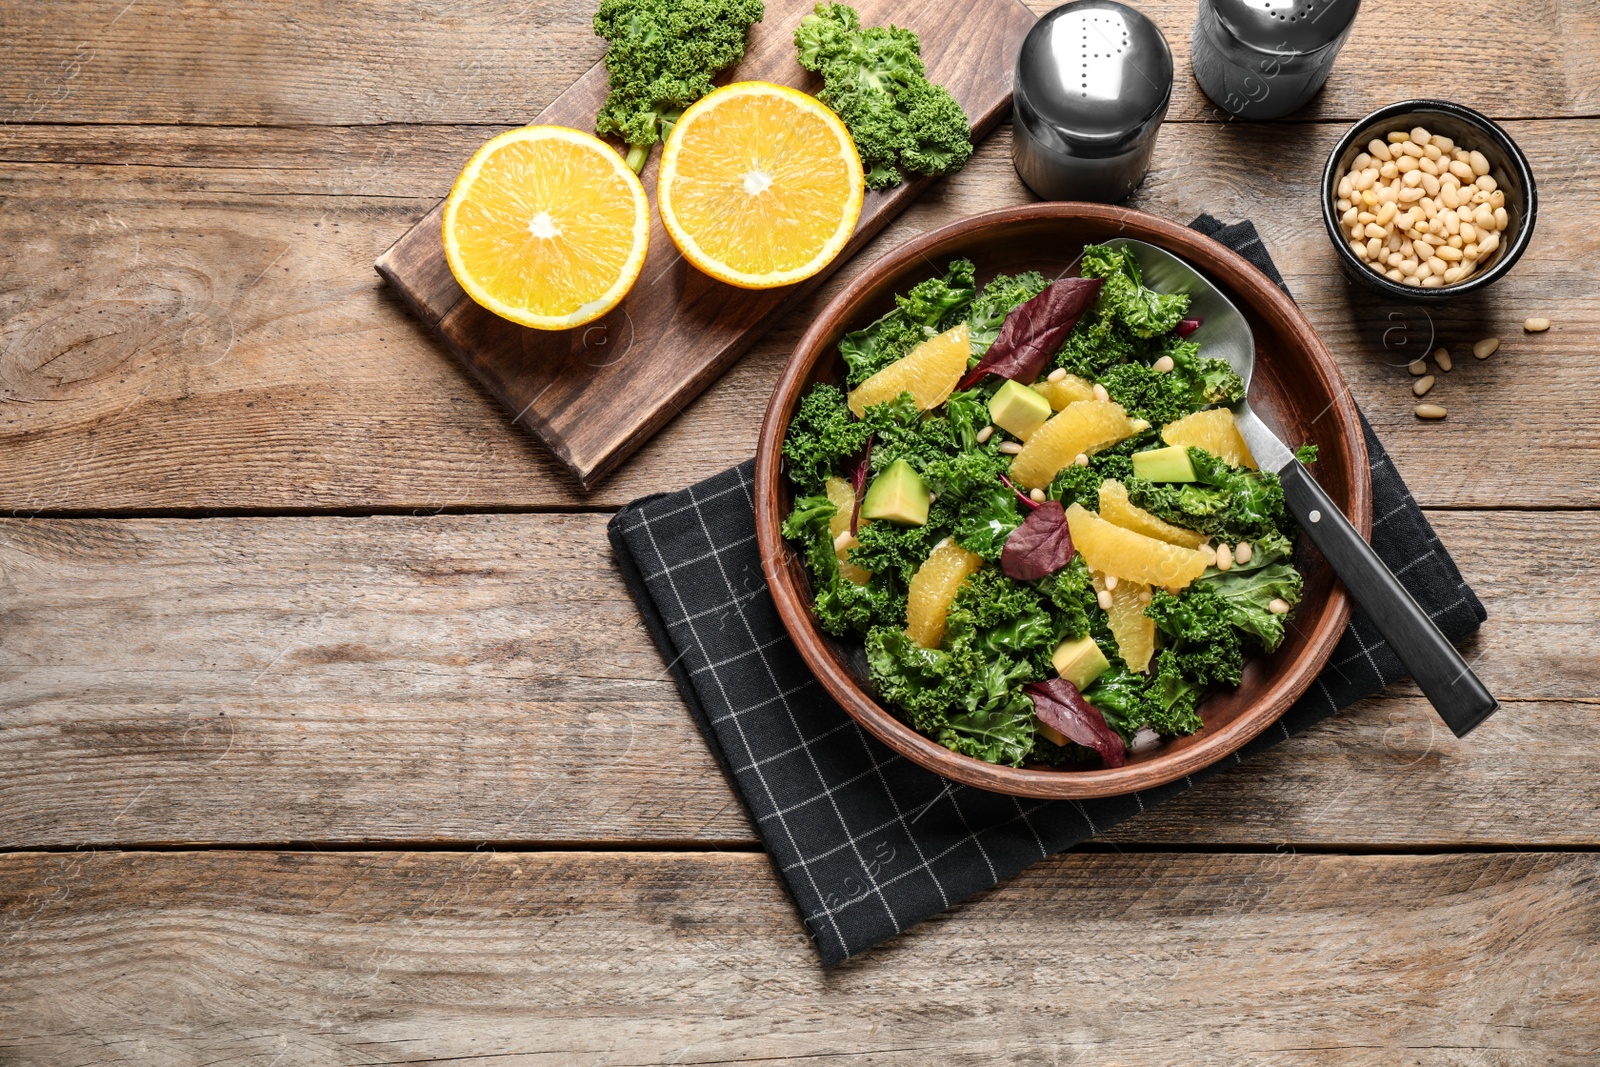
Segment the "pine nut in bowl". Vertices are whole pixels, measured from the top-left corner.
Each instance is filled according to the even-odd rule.
[[[1321,189],[1323,218],[1344,272],[1356,281],[1391,297],[1436,302],[1483,289],[1510,271],[1530,241],[1538,208],[1534,177],[1524,153],[1501,127],[1477,111],[1448,101],[1424,99],[1395,102],[1370,114],[1353,125],[1328,156]]]

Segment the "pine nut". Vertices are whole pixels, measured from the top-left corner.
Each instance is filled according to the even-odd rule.
[[[1109,401],[1109,396],[1107,391],[1103,385],[1095,383],[1092,390],[1095,399],[1104,402]]]
[[[1413,384],[1412,389],[1413,393],[1419,397],[1427,394],[1435,384],[1436,379],[1434,375],[1429,374],[1417,379]]]
[[[1489,162],[1484,154],[1479,151],[1473,150],[1468,153],[1468,158],[1473,174],[1479,176],[1489,175],[1491,168]]]
[[[1421,376],[1427,373],[1427,366],[1425,360],[1419,359],[1412,362],[1408,365],[1408,369],[1413,376]]]
[[[1288,602],[1280,598],[1274,598],[1269,602],[1268,609],[1270,613],[1277,615],[1286,614],[1290,609]]]
[[[1448,166],[1448,171],[1463,181],[1470,181],[1475,180],[1475,175],[1470,165],[1454,159]]]
[[[1372,156],[1384,161],[1388,161],[1393,158],[1391,151],[1387,144],[1383,141],[1375,138],[1368,143],[1367,152]]]
[[[1548,330],[1551,325],[1549,318],[1539,317],[1533,317],[1525,320],[1523,327],[1526,332],[1542,332]]]
[[[1138,595],[1138,600],[1141,605],[1148,605],[1152,599],[1152,594],[1150,590],[1142,590]]]
[[[1426,158],[1433,161],[1438,161],[1442,158],[1443,152],[1436,144],[1431,143],[1424,146],[1424,153]]]
[[[1406,131],[1394,131],[1387,134],[1387,141],[1392,144],[1404,143],[1410,140],[1410,134]]]
[[[1434,134],[1431,143],[1443,153],[1446,154],[1450,153],[1455,146],[1453,140],[1447,136]]]
[[[1428,145],[1432,139],[1430,132],[1426,128],[1418,126],[1410,131],[1410,141],[1420,146]]]
[[[976,441],[981,444],[987,442],[993,434],[995,427],[992,425],[985,425],[976,433]]]
[[[1402,150],[1405,155],[1415,160],[1420,158],[1424,154],[1422,145],[1413,140],[1402,144]]]
[[[1222,543],[1217,546],[1216,553],[1216,566],[1219,571],[1227,571],[1231,569],[1234,559],[1229,547],[1226,543]]]
[[[1117,588],[1118,578],[1114,575],[1107,574],[1103,580],[1104,586],[1107,591],[1113,591]]]
[[[1396,282],[1401,282],[1405,276],[1397,266],[1385,271],[1385,276]]]
[[[1073,460],[1074,465],[1082,467],[1087,467],[1089,464],[1089,460],[1087,455],[1083,453],[1079,453]]]
[[[836,554],[845,550],[856,537],[848,529],[844,529],[833,541],[833,546]]]
[[[1493,215],[1495,225],[1498,230],[1503,231],[1508,227],[1509,218],[1504,206],[1494,208]]]
[[[1158,373],[1168,373],[1174,370],[1175,366],[1173,359],[1169,356],[1162,356],[1152,364],[1152,369]]]
[[[1453,369],[1453,363],[1450,354],[1446,348],[1440,346],[1433,354],[1435,361],[1442,371],[1448,372]]]
[[[1479,341],[1473,345],[1473,355],[1480,360],[1487,359],[1497,351],[1501,343],[1499,337],[1491,337]]]
[[[1023,447],[1020,443],[1008,440],[1002,442],[999,446],[999,451],[1004,454],[1015,455],[1021,452]]]
[[[1039,488],[1034,488],[1029,492],[1030,499],[1037,503],[1043,503],[1046,499],[1046,494],[1044,490]]]
[[[1432,274],[1428,277],[1423,279],[1421,285],[1426,288],[1435,288],[1442,287],[1444,280],[1441,274]]]
[[[1049,373],[1046,380],[1051,383],[1058,382],[1065,379],[1067,372],[1064,368],[1057,368]]]
[[[1441,405],[1430,403],[1423,403],[1415,406],[1414,413],[1419,418],[1431,420],[1445,418],[1447,414],[1446,408]]]
[[[1481,239],[1478,243],[1478,249],[1480,257],[1486,256],[1497,248],[1500,240],[1498,233],[1491,233]]]
[[[1421,174],[1425,177],[1436,177],[1439,172],[1439,166],[1432,160],[1425,155],[1418,160],[1418,166]]]
[[[1234,557],[1237,563],[1243,565],[1249,563],[1253,556],[1253,550],[1252,545],[1248,542],[1240,542],[1234,549]]]
[[[1109,611],[1112,606],[1112,596],[1109,591],[1102,589],[1097,594],[1097,602],[1099,607],[1103,610]]]

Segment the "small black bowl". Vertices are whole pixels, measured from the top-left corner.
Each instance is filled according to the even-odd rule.
[[[1378,109],[1357,122],[1332,149],[1325,166],[1321,192],[1323,220],[1346,275],[1375,290],[1405,300],[1440,302],[1483,289],[1510,271],[1530,242],[1538,209],[1535,181],[1525,154],[1500,126],[1474,109],[1443,100],[1419,99],[1398,102]],[[1508,224],[1498,248],[1488,263],[1464,280],[1434,288],[1405,286],[1373,270],[1351,250],[1348,236],[1340,226],[1336,203],[1339,177],[1374,138],[1383,139],[1390,132],[1419,126],[1452,139],[1459,146],[1482,152],[1489,162],[1498,189],[1504,190]]]

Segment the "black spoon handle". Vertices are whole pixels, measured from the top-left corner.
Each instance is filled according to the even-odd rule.
[[[1497,709],[1497,703],[1463,658],[1297,459],[1279,472],[1288,506],[1356,602],[1361,606],[1441,717],[1457,737],[1463,737]]]

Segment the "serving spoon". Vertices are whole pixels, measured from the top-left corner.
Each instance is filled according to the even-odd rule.
[[[1363,609],[1454,735],[1462,738],[1496,710],[1498,703],[1430,618],[1279,437],[1250,410],[1247,396],[1232,407],[1237,427],[1261,468],[1275,472],[1281,480],[1287,505],[1357,604]],[[1179,257],[1149,243],[1119,237],[1105,244],[1130,250],[1139,264],[1147,286],[1159,292],[1187,294],[1191,299],[1188,315],[1202,323],[1188,338],[1201,344],[1206,354],[1223,356],[1249,389],[1255,358],[1254,336],[1244,316],[1227,297]]]

